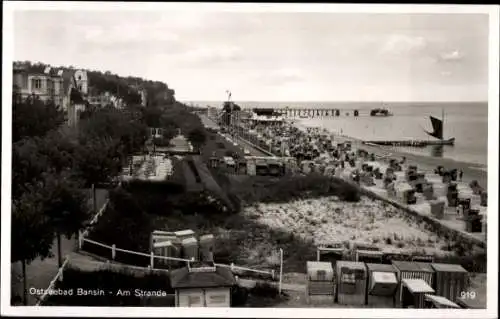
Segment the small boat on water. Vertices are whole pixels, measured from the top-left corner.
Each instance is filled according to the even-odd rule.
[[[433,128],[432,133],[424,129],[427,134],[433,137],[437,138],[437,140],[399,140],[371,141],[364,141],[363,144],[374,144],[388,146],[398,146],[421,147],[441,145],[446,145],[453,146],[455,142],[455,138],[453,137],[446,139],[443,138],[443,133],[444,111],[441,120],[433,116],[430,116],[431,123]]]
[[[384,117],[391,116],[394,115],[386,109],[384,108],[375,108],[370,111],[370,116],[380,116]]]

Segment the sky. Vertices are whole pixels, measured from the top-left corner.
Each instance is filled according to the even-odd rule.
[[[111,72],[124,76],[136,76],[164,82],[176,91],[176,99],[183,101],[219,101],[226,98],[226,91],[231,90],[234,101],[486,101],[488,97],[488,16],[481,14],[403,14],[292,12],[211,12],[191,10],[151,11],[19,11],[14,13],[14,59],[38,61],[55,65],[64,65]]]

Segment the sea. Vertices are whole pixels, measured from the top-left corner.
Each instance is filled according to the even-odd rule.
[[[332,132],[338,133],[363,140],[424,140],[433,139],[426,134],[425,130],[432,131],[430,115],[441,119],[444,113],[443,135],[445,139],[455,137],[455,145],[439,147],[431,146],[422,148],[412,147],[398,147],[397,150],[425,156],[442,157],[462,162],[471,163],[479,169],[486,169],[488,153],[488,102],[402,102],[386,103],[360,102],[272,102],[234,101],[243,108],[284,108],[339,109],[342,113],[337,117],[317,117],[305,119],[297,119],[303,126],[325,128]],[[368,115],[372,108],[386,107],[393,115],[388,117],[372,117]],[[202,107],[211,106],[221,108],[223,101],[193,101],[192,105]],[[359,117],[352,116],[354,109],[359,111]]]

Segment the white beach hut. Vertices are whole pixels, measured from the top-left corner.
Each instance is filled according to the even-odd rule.
[[[396,197],[401,201],[406,204],[408,204],[413,203],[415,190],[411,187],[411,185],[405,182],[402,182],[395,185]]]

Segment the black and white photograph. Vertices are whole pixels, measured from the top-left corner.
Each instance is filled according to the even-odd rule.
[[[129,316],[346,317],[493,318],[498,316],[498,173],[499,5],[443,5],[234,3],[42,2],[4,2],[2,125],[2,314],[52,316]]]

